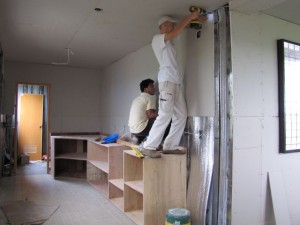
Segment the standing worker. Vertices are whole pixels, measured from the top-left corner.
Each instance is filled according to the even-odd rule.
[[[158,22],[160,33],[154,36],[152,42],[152,47],[159,64],[158,80],[159,86],[159,107],[158,116],[155,121],[145,142],[141,151],[144,155],[153,158],[160,158],[161,156],[160,152],[155,151],[161,142],[166,128],[172,119],[171,127],[169,133],[164,142],[162,152],[165,154],[185,154],[187,150],[178,148],[179,143],[183,133],[187,116],[187,112],[185,100],[180,86],[181,83],[179,66],[176,57],[176,53],[174,43],[174,39],[185,27],[189,25],[192,20],[198,20],[202,22],[206,21],[207,17],[202,15],[197,10],[188,16],[178,24],[176,24],[174,19],[168,16],[161,17]]]

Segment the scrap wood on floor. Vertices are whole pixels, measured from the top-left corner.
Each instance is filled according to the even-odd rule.
[[[60,206],[53,206],[37,204],[35,202],[26,200],[24,201],[17,201],[5,202],[1,203],[1,208],[3,211],[8,221],[8,224],[13,225],[37,225],[42,224],[50,218],[56,211],[59,207]]]

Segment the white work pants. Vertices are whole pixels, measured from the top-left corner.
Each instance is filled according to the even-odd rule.
[[[147,139],[144,143],[144,148],[151,149],[155,150],[161,142],[165,131],[172,118],[172,121],[169,133],[164,142],[163,149],[168,150],[172,150],[177,148],[183,133],[185,126],[187,116],[187,112],[185,100],[183,96],[182,91],[179,84],[177,84],[167,81],[159,82],[159,92],[160,90],[159,99],[159,107],[158,116],[155,121],[150,131],[149,135]]]

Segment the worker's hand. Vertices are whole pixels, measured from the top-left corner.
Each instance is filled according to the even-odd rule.
[[[200,17],[200,12],[199,11],[196,11],[192,12],[190,16],[191,20],[195,20],[198,19],[199,15]]]
[[[200,14],[200,13],[199,11],[195,11],[193,12],[192,12],[190,16],[191,20],[198,20],[199,22],[203,22],[207,21],[207,16],[205,15]]]
[[[205,15],[200,14],[197,19],[198,21],[203,22],[207,21],[207,16]]]

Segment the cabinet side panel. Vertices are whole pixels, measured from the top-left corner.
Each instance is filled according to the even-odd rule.
[[[116,179],[123,178],[123,151],[124,147],[122,146],[118,146],[114,147],[109,147],[109,179]]]
[[[108,148],[102,145],[99,145],[94,143],[90,141],[88,143],[88,150],[87,159],[90,160],[95,160],[108,162]]]
[[[139,193],[126,185],[124,187],[124,211],[127,212],[133,211],[140,210],[143,208],[143,196]]]
[[[144,172],[144,203],[143,207],[144,215],[144,225],[160,224],[164,224],[161,219],[161,214],[165,214],[165,207],[161,204],[163,203],[160,199],[161,188],[166,188],[161,184],[159,183],[163,167],[163,158],[155,159],[148,158],[144,158],[144,164],[143,168]]]
[[[144,220],[144,225],[159,224],[164,224],[165,220],[165,216],[168,209],[173,208],[185,208],[186,196],[186,155],[163,155],[161,159],[145,159],[144,162]]]
[[[143,159],[138,158],[134,156],[124,153],[124,182],[129,181],[142,180],[143,178]]]
[[[51,168],[51,172],[54,177],[55,175],[55,138],[51,137],[51,146],[50,144],[51,152],[50,158]]]

